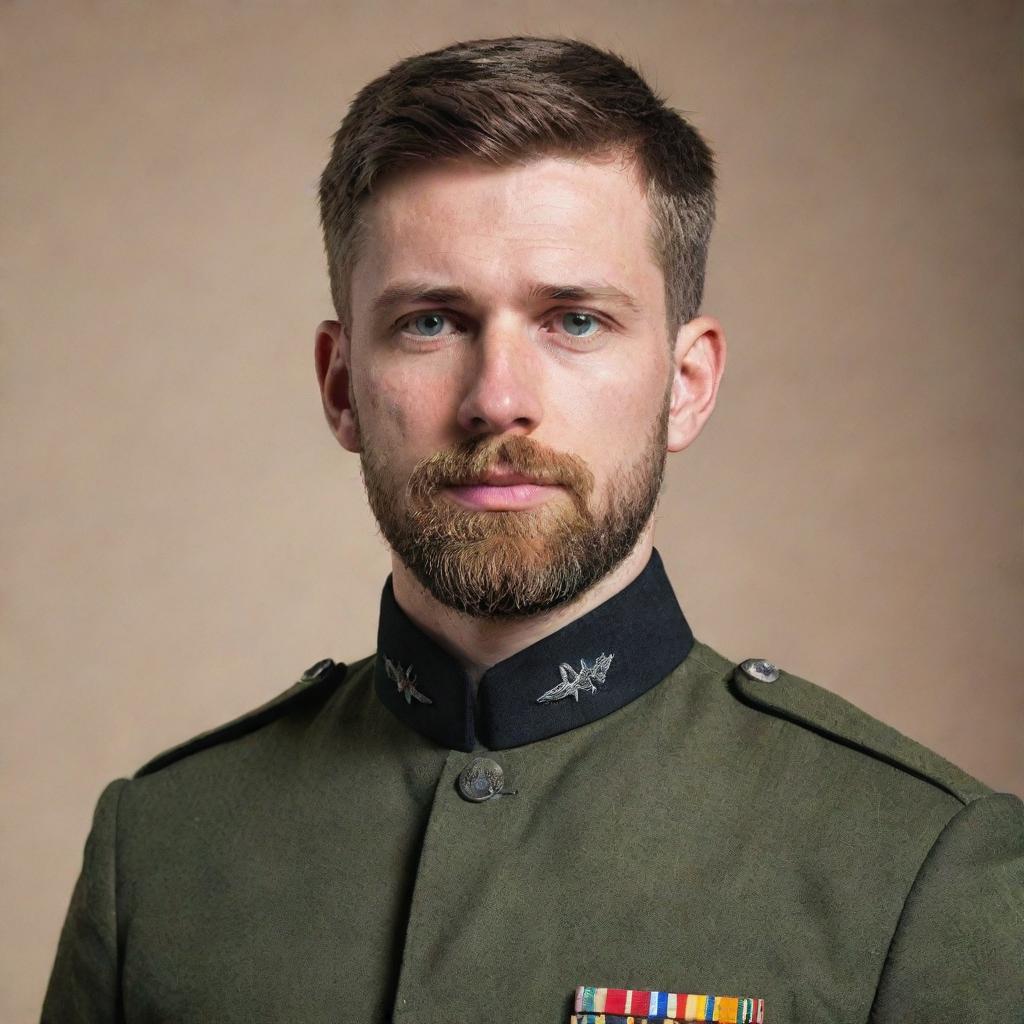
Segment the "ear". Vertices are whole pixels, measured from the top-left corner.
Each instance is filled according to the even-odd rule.
[[[673,373],[668,421],[667,446],[669,451],[676,452],[687,448],[696,438],[713,411],[726,359],[726,342],[721,324],[713,317],[699,316],[680,327],[673,352]]]
[[[351,347],[348,335],[338,321],[324,321],[318,326],[315,337],[315,365],[325,416],[332,432],[344,448],[351,452],[359,452],[361,447],[357,420],[352,399],[350,366]]]

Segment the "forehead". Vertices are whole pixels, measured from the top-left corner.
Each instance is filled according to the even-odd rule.
[[[485,298],[504,296],[538,283],[600,280],[631,295],[655,317],[664,310],[664,280],[651,246],[651,221],[648,203],[632,165],[622,161],[546,157],[503,168],[461,161],[404,171],[385,181],[363,210],[363,229],[351,290],[354,311],[397,280],[431,281],[462,287]]]

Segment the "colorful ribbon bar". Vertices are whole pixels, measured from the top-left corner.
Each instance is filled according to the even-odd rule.
[[[758,998],[706,995],[582,986],[576,989],[575,1012],[569,1024],[677,1024],[681,1022],[711,1022],[715,1024],[764,1024],[764,1000]]]
[[[570,1024],[678,1024],[675,1019],[665,1018],[639,1017],[619,1015],[596,1014],[587,1013],[583,1014],[571,1014],[570,1019]]]

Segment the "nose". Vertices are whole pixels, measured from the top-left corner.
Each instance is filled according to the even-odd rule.
[[[542,413],[540,390],[541,382],[532,347],[524,332],[517,331],[513,325],[495,325],[478,335],[471,364],[469,382],[458,411],[459,426],[469,434],[530,433],[539,425]]]

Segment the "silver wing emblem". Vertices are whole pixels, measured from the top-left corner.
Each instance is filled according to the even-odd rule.
[[[598,684],[603,684],[615,654],[607,655],[602,653],[590,665],[582,658],[580,670],[575,670],[567,662],[558,666],[562,682],[538,697],[536,703],[555,702],[571,696],[578,702],[580,692],[597,693]]]
[[[385,656],[385,666],[387,677],[395,682],[400,695],[404,696],[409,705],[414,699],[421,703],[430,705],[434,702],[415,687],[415,677],[412,673],[412,664],[407,668],[393,662]]]

